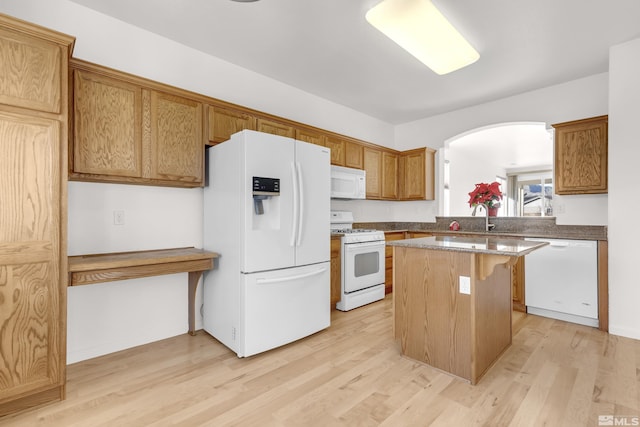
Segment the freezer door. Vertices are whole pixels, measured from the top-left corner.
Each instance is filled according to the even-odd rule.
[[[330,192],[331,188],[330,169],[330,150],[324,147],[299,141],[296,141],[296,165],[298,173],[298,180],[300,209],[297,223],[296,252],[296,265],[300,266],[315,263],[328,261],[330,257]]]
[[[244,176],[242,206],[244,221],[244,232],[242,237],[241,258],[241,271],[245,273],[285,268],[295,266],[294,185],[295,170],[294,155],[294,139],[251,131],[244,131]],[[253,186],[253,177],[279,179],[280,194],[262,199],[262,211],[257,213],[254,201]]]
[[[330,266],[328,262],[314,265],[283,270],[244,275],[245,279],[242,284],[241,309],[244,310],[241,316],[241,329],[239,338],[242,344],[237,351],[239,357],[246,357],[272,349],[307,336],[326,328],[330,325]]]

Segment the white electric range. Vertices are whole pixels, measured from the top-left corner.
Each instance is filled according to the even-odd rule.
[[[352,211],[331,211],[331,232],[342,234],[341,239],[341,298],[335,307],[339,310],[347,311],[383,299],[385,294],[385,240],[383,231],[366,229],[353,229],[354,220]]]

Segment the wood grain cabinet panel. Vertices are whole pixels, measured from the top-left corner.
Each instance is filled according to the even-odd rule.
[[[382,152],[382,198],[394,200],[398,198],[398,154],[387,152]]]
[[[364,153],[363,146],[364,145],[349,141],[345,141],[345,166],[358,169],[363,169],[364,165],[363,157]]]
[[[0,15],[0,299],[0,416],[64,398],[66,375],[66,230],[67,214],[66,141],[68,137],[68,69],[66,63],[74,42],[72,37]]]
[[[366,199],[380,199],[382,196],[382,154],[381,150],[368,147],[364,147],[364,169],[366,172]]]
[[[73,73],[73,138],[70,142],[73,155],[69,177],[74,180],[182,187],[195,187],[203,185],[204,167],[204,152],[206,133],[204,127],[204,103],[195,97],[189,97],[190,93],[121,72],[72,58],[71,65]]]
[[[385,246],[385,295],[393,291],[393,247],[389,246]],[[385,232],[385,241],[387,242],[397,240],[401,240],[405,238],[405,232],[401,231],[397,232]]]
[[[98,74],[75,70],[74,75],[74,135],[73,172],[110,176],[142,177],[142,88],[137,85]]]
[[[293,138],[295,137],[295,130],[292,126],[274,121],[262,118],[257,118],[257,130],[261,132],[282,136]]]
[[[526,312],[525,297],[525,272],[525,257],[521,255],[517,260],[515,264],[511,267],[512,271],[512,290],[513,310],[522,312]]]
[[[208,113],[209,122],[208,131],[208,136],[209,144],[212,145],[229,140],[231,135],[245,129],[256,130],[256,118],[248,113],[224,108],[216,106],[208,106]]]
[[[295,129],[295,139],[309,143],[321,146],[325,146],[325,136],[323,133],[312,130],[306,129]]]
[[[61,113],[61,93],[62,61],[67,59],[61,48],[57,43],[35,36],[29,35],[16,28],[10,28],[4,25],[0,30],[0,103],[35,110],[53,113]]]
[[[401,153],[399,159],[399,181],[400,193],[399,198],[402,200],[434,200],[435,196],[435,177],[434,173],[435,165],[435,151],[428,148],[419,148],[421,149],[409,150]]]
[[[162,180],[201,183],[203,175],[204,146],[202,142],[202,121],[203,107],[202,103],[181,97],[160,92],[152,91],[150,112],[151,120],[151,178]]]
[[[569,194],[587,194],[608,193],[607,177],[608,137],[608,116],[601,116],[593,118],[551,125],[555,128],[555,192],[562,195]]]
[[[339,166],[345,166],[346,160],[346,143],[344,139],[338,138],[334,136],[327,136],[325,139],[325,144],[331,151],[331,164]]]
[[[331,308],[333,309],[341,298],[341,283],[342,279],[341,262],[341,237],[332,237],[330,245],[330,279],[331,285],[330,298]]]

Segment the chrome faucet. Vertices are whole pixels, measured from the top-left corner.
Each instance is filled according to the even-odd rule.
[[[471,216],[475,216],[477,207],[481,207],[484,209],[485,213],[485,231],[488,232],[492,230],[495,226],[495,224],[493,224],[489,223],[489,212],[487,206],[482,204],[481,206],[480,204],[475,206]]]

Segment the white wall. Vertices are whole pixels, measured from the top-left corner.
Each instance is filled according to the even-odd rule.
[[[0,12],[77,37],[74,53],[76,57],[206,95],[387,146],[393,145],[393,126],[176,43],[101,14],[67,0],[0,0]],[[191,246],[202,247],[202,190],[92,183],[70,182],[69,187],[69,255],[78,254]],[[187,332],[187,273],[69,288],[68,293],[68,364],[78,361]],[[113,226],[113,210],[124,210],[125,226]],[[198,288],[196,307],[200,307],[202,287]],[[201,328],[201,317],[197,316],[196,327]]]
[[[640,53],[640,38],[635,40],[610,48],[609,77],[609,194],[608,202],[609,218],[609,274],[610,322],[609,327],[611,333],[640,339],[640,321],[638,317],[638,303],[640,299],[640,289],[636,264],[638,260],[638,242],[640,242],[640,231],[635,214],[640,211],[636,178],[640,181],[640,170],[637,165],[640,158],[640,144],[638,144],[638,119],[640,115]]]

